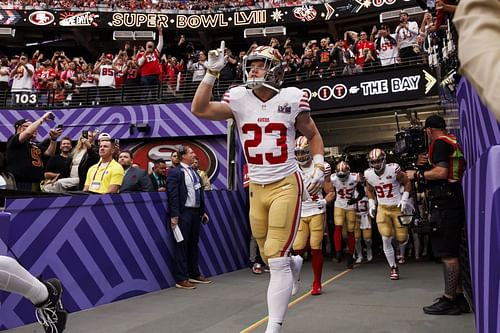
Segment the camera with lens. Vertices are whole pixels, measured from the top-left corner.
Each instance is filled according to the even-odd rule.
[[[402,167],[405,169],[419,169],[416,164],[419,155],[427,152],[428,143],[426,134],[421,125],[416,123],[407,128],[403,128],[403,130],[395,134],[396,138],[396,143],[394,149],[394,153],[400,158]]]

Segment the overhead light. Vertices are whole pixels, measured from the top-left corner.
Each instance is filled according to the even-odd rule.
[[[244,38],[257,37],[265,36],[264,32],[264,28],[247,28],[245,29],[244,30]]]
[[[132,31],[113,31],[113,40],[134,40],[134,32]]]
[[[277,26],[273,27],[268,27],[264,29],[264,32],[265,36],[271,36],[282,35],[286,35],[286,27],[282,26]]]
[[[384,23],[382,22],[387,21],[398,19],[399,19],[401,11],[402,10],[395,10],[391,11],[380,13],[379,17],[380,23]],[[416,15],[420,15],[426,12],[420,7],[412,7],[410,8],[404,8],[404,10],[409,16]]]
[[[259,37],[273,36],[282,35],[286,35],[286,27],[282,26],[273,26],[275,27],[255,28],[248,28],[244,30],[244,38]]]
[[[149,31],[135,31],[134,34],[134,39],[137,40],[155,40],[156,34],[155,32]]]
[[[15,29],[11,28],[0,28],[0,36],[8,36],[15,37]]]

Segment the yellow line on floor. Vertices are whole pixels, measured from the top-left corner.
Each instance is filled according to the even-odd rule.
[[[265,317],[246,328],[239,332],[242,333],[248,333],[253,331],[264,324],[268,321],[268,316]],[[348,269],[334,276],[321,284],[323,288],[327,285],[336,280],[342,277],[348,273],[352,271],[352,269]],[[310,289],[308,292],[297,298],[288,304],[289,309],[302,301],[307,298],[311,296]]]

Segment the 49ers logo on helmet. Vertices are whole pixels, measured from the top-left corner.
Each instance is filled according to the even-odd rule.
[[[133,156],[134,163],[147,170],[150,162],[161,159],[165,160],[167,167],[171,165],[172,155],[177,149],[179,145],[183,145],[192,148],[195,154],[199,159],[199,168],[205,171],[212,182],[216,177],[219,167],[218,160],[214,152],[210,148],[199,142],[195,141],[165,140],[162,140],[151,143],[144,144],[133,148]]]
[[[30,22],[31,23],[38,26],[43,26],[48,25],[54,22],[55,18],[54,14],[50,12],[46,11],[36,11],[32,13],[31,13],[28,18]]]

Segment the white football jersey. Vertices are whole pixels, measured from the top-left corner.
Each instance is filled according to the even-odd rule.
[[[301,217],[307,217],[318,214],[325,213],[326,209],[319,209],[318,206],[317,201],[324,198],[323,191],[319,191],[317,194],[311,195],[307,195],[306,201],[305,199],[302,203]],[[310,184],[311,180],[314,170],[314,164],[311,162],[309,167],[300,167],[300,169],[305,189]],[[329,164],[326,161],[324,164],[324,177],[331,177],[331,169]]]
[[[358,215],[367,214],[369,210],[369,201],[367,196],[365,195],[361,200],[356,203],[356,211]]]
[[[238,128],[240,140],[248,165],[249,178],[253,182],[259,184],[269,184],[280,180],[294,173],[299,171],[294,152],[296,131],[295,126],[295,120],[298,114],[303,111],[310,112],[308,99],[300,89],[292,87],[281,89],[279,93],[265,103],[254,95],[253,91],[242,86],[238,86],[226,91],[222,101],[230,106]]]
[[[115,72],[112,66],[113,65],[102,65],[101,67],[100,65],[99,84],[98,82],[99,87],[115,87]]]
[[[359,177],[358,173],[350,173],[348,177],[343,181],[335,174],[332,175],[331,178],[332,183],[335,188],[336,194],[335,207],[346,209],[353,210],[355,209],[355,205],[348,205],[347,203],[350,199],[354,197],[355,188],[359,181]]]
[[[397,205],[401,199],[401,189],[402,185],[397,179],[397,175],[400,171],[400,166],[396,163],[390,163],[385,166],[384,172],[382,175],[378,176],[373,168],[366,169],[364,175],[367,182],[374,188],[377,198],[378,203],[383,205],[392,206]]]

